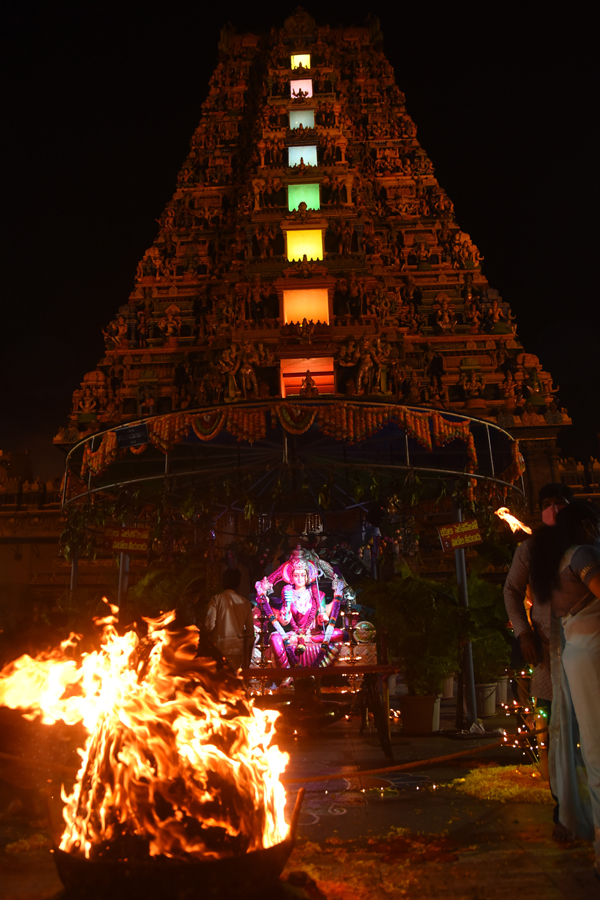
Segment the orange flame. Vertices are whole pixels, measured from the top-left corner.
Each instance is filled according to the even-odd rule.
[[[496,515],[507,523],[514,534],[519,529],[528,534],[532,534],[532,529],[520,521],[519,519],[512,515],[507,507],[502,507],[495,511]]]
[[[87,858],[97,858],[134,843],[145,845],[145,853],[178,858],[227,856],[273,846],[286,838],[288,830],[284,817],[285,791],[279,779],[290,757],[271,744],[277,712],[257,710],[245,696],[242,683],[226,669],[217,673],[215,661],[195,657],[197,632],[193,627],[170,632],[164,627],[174,620],[174,612],[147,621],[148,635],[140,639],[133,630],[119,636],[113,615],[96,621],[102,626],[101,650],[82,655],[78,661],[68,657],[80,636],[73,635],[57,649],[33,659],[26,654],[0,671],[0,704],[27,710],[26,718],[40,717],[44,724],[82,722],[88,733],[76,782],[68,797],[63,789],[65,827],[59,848]]]

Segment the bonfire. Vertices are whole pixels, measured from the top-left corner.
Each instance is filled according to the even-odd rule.
[[[174,612],[146,621],[143,637],[133,629],[121,635],[117,628],[117,608],[111,606],[111,614],[95,621],[100,629],[100,650],[79,653],[80,636],[73,635],[57,649],[34,658],[24,655],[0,671],[0,704],[23,710],[28,719],[40,717],[42,723],[82,723],[88,735],[81,753],[81,765],[71,793],[62,792],[64,825],[59,849],[81,860],[123,861],[156,857],[190,861],[229,857],[274,847],[289,837],[284,815],[285,791],[279,779],[289,758],[272,743],[277,712],[259,710],[247,699],[241,680],[211,659],[196,657],[198,631],[194,628],[169,630]]]

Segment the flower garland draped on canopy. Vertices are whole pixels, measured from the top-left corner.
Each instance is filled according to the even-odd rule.
[[[149,444],[166,454],[172,447],[186,439],[190,429],[203,442],[213,440],[222,430],[226,430],[240,441],[255,442],[266,438],[268,411],[273,427],[279,421],[286,432],[297,435],[304,434],[314,424],[328,437],[355,444],[371,436],[389,424],[396,424],[428,451],[441,447],[456,439],[466,442],[469,462],[468,471],[475,472],[477,467],[477,455],[469,420],[459,421],[448,420],[439,411],[421,412],[397,405],[370,406],[345,402],[329,405],[298,405],[282,402],[258,408],[242,409],[219,409],[196,413],[174,413],[147,420]],[[122,454],[127,452],[118,448],[116,431],[112,430],[104,434],[97,450],[91,450],[93,437],[85,444],[81,469],[81,477],[90,472],[94,475],[102,473]],[[139,454],[146,450],[147,444],[129,448],[132,453]]]

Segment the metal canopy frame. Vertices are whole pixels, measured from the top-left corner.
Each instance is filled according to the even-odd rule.
[[[348,476],[350,472],[378,472],[388,475],[405,472],[425,477],[449,479],[467,478],[479,482],[487,482],[524,495],[523,477],[520,488],[498,476],[512,461],[512,444],[516,441],[506,430],[492,423],[467,415],[422,407],[402,406],[404,410],[429,415],[438,414],[450,422],[469,422],[480,465],[486,471],[470,472],[466,465],[467,454],[445,445],[430,451],[422,448],[400,424],[389,423],[358,443],[342,442],[323,434],[314,423],[302,434],[288,433],[280,423],[269,429],[270,435],[247,448],[226,431],[221,432],[211,441],[204,443],[194,438],[191,428],[187,438],[175,445],[176,454],[165,453],[163,470],[146,476],[141,474],[93,485],[90,472],[85,490],[67,498],[69,468],[90,441],[92,451],[97,440],[115,429],[107,429],[79,441],[66,455],[62,508],[98,493],[109,493],[130,486],[162,481],[173,491],[178,482],[185,484],[208,475],[214,478],[230,473],[241,477],[255,472],[256,478],[249,489],[254,492],[260,487],[259,498],[283,477],[291,479],[294,490],[296,477],[301,474],[306,481],[313,511],[321,511],[314,479],[345,473],[346,488],[332,480],[342,510],[359,509],[367,513],[367,504],[358,501],[349,494]],[[470,641],[464,649],[462,684],[466,697],[468,726],[477,720],[472,652]],[[465,550],[461,547],[454,552],[460,604],[468,608],[468,599]],[[262,401],[184,411],[191,416],[233,409],[269,409],[281,401]],[[126,592],[130,557],[121,553],[119,572],[119,599]],[[338,405],[344,401],[295,398],[285,405],[297,407]],[[182,454],[180,448],[192,449],[193,467],[174,470],[174,464]],[[149,457],[128,461],[139,469],[160,461],[160,457],[148,449]],[[214,521],[229,513],[243,512],[234,500],[228,504],[217,504],[221,509]],[[446,460],[456,460],[461,466],[422,465],[422,459],[436,461],[441,456]],[[196,445],[201,445],[208,465],[196,467]],[[127,426],[146,424],[163,416],[134,419]],[[370,400],[363,401],[370,409],[393,405]],[[403,452],[404,462],[394,462],[395,450]],[[275,513],[276,501],[271,497],[269,517]],[[462,521],[462,509],[455,508],[455,520]],[[383,441],[390,456],[390,461],[384,462]],[[361,400],[351,400],[345,404],[360,405]],[[497,466],[497,455],[506,464]],[[505,444],[496,451],[493,443]],[[487,458],[483,464],[482,451],[487,451]],[[456,713],[462,717],[462,693],[461,689],[461,710]],[[113,462],[111,470],[120,464]]]
[[[469,472],[466,465],[466,452],[457,449],[455,440],[429,451],[421,447],[400,424],[389,423],[373,434],[356,443],[335,439],[322,433],[314,423],[306,433],[299,435],[288,433],[281,424],[268,428],[267,437],[250,444],[222,430],[212,441],[200,442],[191,429],[187,437],[165,454],[153,447],[146,450],[143,456],[113,462],[107,471],[114,476],[99,483],[100,478],[89,473],[86,488],[68,497],[68,479],[88,443],[94,448],[105,435],[118,429],[110,428],[85,437],[70,449],[66,456],[62,503],[63,508],[92,495],[114,492],[129,486],[165,482],[175,494],[199,477],[220,477],[229,474],[241,477],[255,472],[258,476],[252,490],[264,481],[274,483],[283,476],[301,472],[305,479],[317,474],[326,478],[335,473],[374,472],[389,475],[412,472],[422,478],[433,477],[448,479],[467,477],[477,482],[491,482],[502,488],[524,494],[523,477],[520,487],[499,477],[509,462],[509,450],[515,439],[504,428],[472,416],[443,410],[403,405],[402,409],[430,416],[437,413],[450,422],[468,422],[477,446],[480,471]],[[246,403],[205,407],[184,412],[191,416],[233,410],[267,410],[283,401],[253,401]],[[295,407],[336,406],[340,400],[314,398],[308,399],[295,398],[287,404]],[[390,403],[351,400],[352,405],[389,409]],[[124,427],[146,424],[165,416],[146,416],[128,422]],[[362,507],[339,484],[335,484],[338,495],[345,494],[353,503],[337,508]],[[234,502],[223,505],[223,512],[235,510]],[[313,497],[315,512],[320,506]],[[149,468],[153,468],[152,474],[143,474]]]

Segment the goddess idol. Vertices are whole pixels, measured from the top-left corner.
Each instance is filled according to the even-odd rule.
[[[270,646],[274,664],[279,667],[318,667],[331,665],[339,654],[343,640],[343,630],[335,627],[342,599],[352,600],[353,592],[325,561],[319,559],[316,555],[297,547],[289,559],[276,572],[256,583],[257,601],[261,611],[274,630],[270,635]],[[272,610],[267,595],[271,593],[275,584],[282,580],[286,582],[281,593],[282,603],[280,609]],[[319,570],[332,582],[333,600],[327,604],[324,592],[319,590],[318,580]]]

